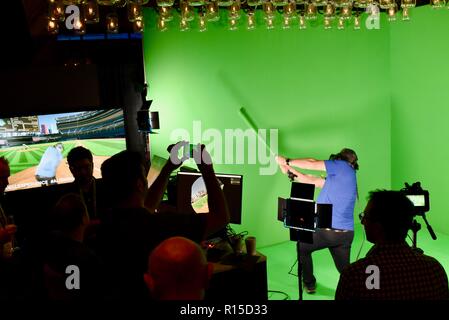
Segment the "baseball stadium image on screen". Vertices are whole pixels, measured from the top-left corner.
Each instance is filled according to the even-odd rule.
[[[7,118],[0,118],[0,155],[8,159],[11,172],[7,191],[39,187],[45,184],[59,184],[72,182],[73,178],[67,162],[67,155],[72,148],[82,146],[90,150],[93,154],[94,168],[94,176],[100,179],[101,175],[100,167],[104,160],[126,148],[123,111],[122,109],[101,110],[15,117]]]
[[[191,172],[183,172],[179,171],[177,174],[177,208],[179,212],[190,213],[201,213],[209,211],[207,190],[203,179],[201,173]],[[223,191],[225,199],[228,205],[230,216],[230,223],[237,224],[241,224],[242,206],[242,184],[243,176],[234,174],[215,174]]]

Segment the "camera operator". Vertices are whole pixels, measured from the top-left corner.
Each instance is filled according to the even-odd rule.
[[[359,215],[365,230],[367,240],[374,244],[365,257],[347,267],[341,274],[335,296],[336,300],[449,300],[448,279],[444,269],[438,261],[432,257],[425,255],[409,246],[405,241],[407,233],[411,226],[414,215],[414,205],[402,192],[394,191],[379,190],[370,193],[369,200],[364,212]]]
[[[313,234],[313,244],[299,242],[297,248],[303,272],[303,282],[308,293],[314,293],[316,290],[316,279],[313,274],[313,263],[311,255],[314,251],[329,248],[336,267],[340,273],[350,262],[350,252],[351,246],[354,236],[354,208],[357,197],[357,186],[356,171],[359,167],[357,154],[352,150],[346,148],[341,150],[338,154],[332,154],[329,160],[319,160],[310,158],[290,159],[278,155],[276,159],[283,173],[288,175],[290,179],[303,183],[313,184],[317,187],[322,189],[317,200],[317,204],[332,204],[332,229],[318,229]],[[293,168],[294,167],[302,169],[326,172],[327,177],[323,178],[319,176],[301,173]]]

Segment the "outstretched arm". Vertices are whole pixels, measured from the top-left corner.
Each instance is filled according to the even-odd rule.
[[[287,164],[287,160],[285,157],[277,155],[276,160],[279,165],[287,165],[303,169],[311,170],[324,171],[326,170],[324,160],[319,160],[311,158],[305,158],[291,159],[289,160],[289,164]]]
[[[291,172],[296,176],[294,180],[302,183],[313,184],[317,187],[320,188],[324,187],[325,179],[313,175],[305,174],[302,173],[289,166],[285,165],[281,165],[281,167],[282,171]]]

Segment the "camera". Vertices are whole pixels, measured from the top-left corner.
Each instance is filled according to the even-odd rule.
[[[423,190],[420,182],[416,182],[411,185],[405,182],[405,187],[401,190],[414,205],[414,215],[422,215],[430,210],[430,206],[429,193],[427,190]]]
[[[315,187],[313,184],[308,184],[293,182],[291,186],[291,191],[290,198],[285,199],[281,198],[278,198],[278,220],[284,223],[284,227],[290,229],[290,240],[295,241],[301,240],[303,242],[313,243],[313,233],[318,228],[332,228],[332,204],[318,204],[313,200]]]

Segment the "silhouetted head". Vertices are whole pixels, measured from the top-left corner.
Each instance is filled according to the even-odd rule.
[[[93,157],[91,151],[81,146],[79,146],[70,150],[68,154],[67,159],[69,166],[69,168],[76,182],[80,185],[84,185],[88,184],[92,181],[93,175]]]
[[[373,243],[386,242],[396,242],[405,240],[408,231],[412,224],[414,213],[414,207],[412,202],[407,198],[405,194],[399,191],[377,190],[369,193],[369,200],[364,212],[362,220],[368,240]]]
[[[89,220],[86,207],[84,203],[79,195],[74,193],[70,193],[62,197],[57,203],[53,209],[51,216],[51,224],[54,230],[57,230],[62,232],[69,233],[74,231],[79,228],[88,224]]]
[[[7,159],[3,157],[0,157],[0,195],[3,195],[4,192],[9,183],[10,171],[9,163]]]
[[[150,255],[148,265],[148,272],[145,276],[145,280],[154,298],[162,300],[196,300],[203,299],[205,290],[212,272],[212,265],[208,264],[205,254],[197,244],[187,238],[179,237],[173,237],[164,241],[156,247]]]
[[[119,203],[127,199],[132,196],[144,197],[147,191],[148,185],[144,163],[140,153],[126,150],[116,154],[103,162],[101,168],[103,183],[112,202]]]
[[[330,158],[328,159],[333,160],[342,160],[346,161],[351,164],[351,165],[355,170],[359,170],[358,159],[356,152],[354,150],[347,148],[343,148],[339,153],[335,154],[331,154]]]

